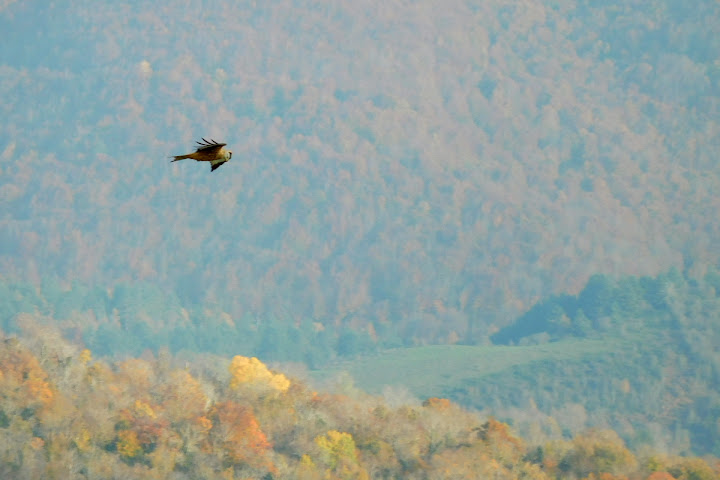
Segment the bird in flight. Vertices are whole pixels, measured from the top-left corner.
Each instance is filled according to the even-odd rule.
[[[201,161],[210,162],[211,171],[213,171],[231,159],[233,152],[225,148],[226,143],[219,143],[212,139],[209,141],[202,137],[202,142],[196,142],[198,145],[195,152],[184,155],[174,156],[172,162],[189,158]]]

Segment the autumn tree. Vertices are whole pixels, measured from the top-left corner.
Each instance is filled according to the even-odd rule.
[[[366,471],[362,467],[358,459],[358,453],[356,445],[352,435],[346,432],[341,432],[334,430],[330,430],[324,435],[316,437],[314,441],[317,447],[317,458],[325,467],[327,472],[342,480],[364,480],[369,478]]]
[[[48,375],[40,365],[36,357],[22,346],[16,338],[4,339],[4,343],[0,349],[0,400],[6,415],[17,412],[19,408],[31,412],[50,406],[55,396],[54,388],[49,381]]]
[[[706,462],[700,458],[678,458],[674,464],[667,471],[679,480],[710,480],[718,478],[720,474],[720,465],[716,464],[716,468],[714,469]]]
[[[564,473],[572,473],[580,477],[585,477],[591,474],[609,474],[614,475],[625,474],[634,470],[637,465],[635,457],[626,447],[623,441],[614,431],[606,430],[592,430],[579,435],[573,439],[571,448],[565,455],[558,466]]]
[[[165,437],[169,432],[169,423],[162,414],[159,406],[144,400],[137,399],[132,406],[120,411],[120,420],[116,426],[118,431],[116,447],[120,455],[128,459],[134,459],[140,455],[152,452],[161,443],[165,441]]]
[[[246,464],[256,468],[272,468],[268,455],[273,446],[262,430],[251,408],[231,401],[224,401],[215,405],[209,415],[212,425],[210,433],[214,446],[224,453],[224,461],[226,465],[241,464]]]
[[[250,358],[242,356],[235,356],[230,364],[229,369],[231,375],[230,388],[236,390],[241,386],[245,386],[247,388],[252,386],[263,389],[270,389],[279,392],[284,392],[288,390],[290,383],[288,379],[281,373],[274,373],[269,370],[266,365],[254,357]]]
[[[498,421],[494,418],[490,418],[481,426],[476,431],[478,438],[484,442],[492,453],[492,457],[503,462],[507,465],[511,465],[518,462],[525,452],[525,447],[522,440],[511,433],[509,425]]]

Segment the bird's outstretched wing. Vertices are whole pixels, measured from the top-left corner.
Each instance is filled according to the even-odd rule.
[[[227,144],[225,143],[219,143],[212,139],[209,141],[203,137],[201,143],[200,141],[196,142],[199,145],[196,149],[197,152],[214,153]]]

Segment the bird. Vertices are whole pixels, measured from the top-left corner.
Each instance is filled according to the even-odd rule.
[[[174,156],[172,162],[189,158],[201,161],[210,162],[211,171],[215,170],[232,158],[232,152],[226,148],[227,143],[219,143],[213,139],[209,140],[202,138],[202,142],[196,142],[198,145],[195,152],[189,154]]]

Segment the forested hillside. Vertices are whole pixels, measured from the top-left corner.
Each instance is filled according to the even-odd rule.
[[[278,474],[304,467],[349,469],[352,475],[442,477],[432,445],[409,459],[382,444],[368,447],[394,473],[378,474],[361,452],[355,464],[286,444],[258,420],[267,440],[268,463],[246,464],[235,453],[217,453],[230,436],[215,405],[245,401],[218,373],[192,370],[194,381],[213,386],[201,414],[216,427],[171,416],[161,389],[160,353],[195,363],[204,353],[218,358],[257,357],[264,362],[299,362],[318,372],[357,369],[357,361],[382,363],[400,350],[421,359],[435,346],[482,356],[486,349],[518,348],[506,369],[454,372],[442,395],[511,421],[512,412],[558,416],[565,442],[574,442],[582,424],[568,425],[581,404],[587,425],[610,427],[625,439],[627,447],[656,448],[660,444],[672,453],[719,455],[720,423],[718,346],[720,227],[720,2],[704,1],[0,1],[0,326],[4,335],[27,339],[28,326],[51,325],[73,344],[70,365],[45,357],[42,350],[16,352],[13,341],[0,346],[0,379],[21,390],[4,390],[0,436],[11,473],[26,472],[24,460],[34,453],[42,476],[59,455],[86,459],[58,431],[99,425],[92,458],[109,459],[120,478],[154,466],[151,455],[160,444],[179,455],[173,471],[195,478],[193,454],[214,473]],[[635,460],[612,472],[590,466],[568,470],[584,446],[534,451],[514,446],[512,461],[505,464],[478,431],[449,434],[445,462],[476,449],[484,469],[494,458],[501,478],[528,475],[597,478],[601,474],[646,478],[696,478],[669,460],[656,469]],[[202,136],[229,143],[234,158],[216,171],[190,160],[170,164],[171,155],[188,153]],[[154,358],[141,368],[159,377],[110,406],[108,397],[134,388],[123,372],[123,358]],[[304,438],[314,447],[360,434],[345,423],[317,424]],[[99,394],[109,420],[46,415]],[[427,406],[397,421],[407,438],[424,430],[415,423]],[[9,374],[7,368],[35,357],[45,373]],[[107,375],[100,393],[83,383],[92,364]],[[307,387],[281,408],[299,408],[313,399]],[[132,415],[153,415],[164,420],[132,429]],[[10,438],[22,436],[34,450],[19,452]],[[198,428],[194,450],[178,440]],[[101,361],[79,360],[79,348],[87,348]],[[164,443],[144,438],[146,426],[162,437]],[[554,352],[570,344],[564,364]],[[239,423],[249,411],[228,409]],[[13,396],[25,390],[35,401]]]
[[[657,274],[673,266],[703,275],[706,263],[720,260],[718,209],[718,74],[720,5],[714,0],[645,2],[497,2],[356,3],[187,1],[181,9],[174,3],[73,2],[61,5],[35,1],[6,3],[0,12],[0,169],[0,263],[3,276],[39,284],[47,277],[67,289],[75,279],[108,290],[123,282],[147,281],[165,295],[223,312],[242,325],[277,318],[288,324],[319,323],[335,336],[345,327],[372,335],[390,328],[404,344],[482,342],[541,298],[560,293],[577,293],[592,274]],[[169,164],[168,155],[186,153],[201,136],[227,141],[234,150],[233,160],[216,173],[195,162]]]
[[[547,298],[492,337],[496,343],[516,346],[470,346],[456,345],[394,348],[386,342],[346,330],[336,340],[317,323],[285,327],[281,321],[269,320],[263,325],[237,323],[226,314],[185,310],[176,298],[163,297],[150,284],[120,285],[112,292],[76,285],[66,293],[50,282],[38,288],[25,284],[0,284],[0,328],[8,332],[22,332],[29,325],[53,325],[67,337],[101,355],[120,357],[160,351],[180,352],[192,359],[207,351],[227,358],[238,352],[276,362],[305,363],[320,385],[346,371],[361,389],[378,394],[388,389],[407,390],[416,398],[447,397],[465,407],[492,414],[517,425],[520,434],[532,436],[539,430],[574,435],[594,426],[616,430],[633,450],[652,449],[687,454],[720,454],[720,402],[717,347],[720,343],[717,326],[720,315],[720,274],[712,267],[704,279],[696,280],[672,270],[656,277],[592,277],[578,295],[563,295]]]
[[[611,430],[591,430],[570,439],[558,439],[534,445],[516,436],[508,426],[492,418],[481,419],[445,399],[431,398],[421,404],[394,403],[345,388],[330,393],[313,391],[303,383],[269,369],[255,358],[237,356],[219,366],[217,361],[185,363],[165,352],[111,363],[93,359],[92,353],[65,342],[54,331],[28,325],[23,337],[0,337],[0,474],[4,478],[42,479],[49,478],[117,479],[185,478],[340,479],[400,478],[407,479],[474,478],[549,480],[553,479],[620,480],[631,478],[654,480],[711,480],[720,475],[720,464],[698,458],[681,458],[656,452],[632,453]]]

